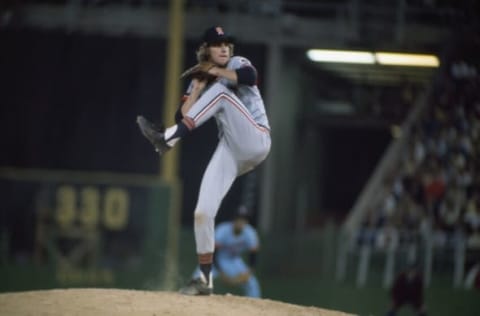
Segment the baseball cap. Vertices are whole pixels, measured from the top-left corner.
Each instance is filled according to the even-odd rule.
[[[221,26],[214,26],[205,30],[202,40],[209,45],[222,42],[230,43],[234,43],[234,38],[230,35],[226,34]]]

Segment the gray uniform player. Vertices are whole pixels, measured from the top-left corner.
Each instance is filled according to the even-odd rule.
[[[215,217],[224,197],[237,177],[253,169],[267,157],[271,147],[270,128],[262,97],[256,85],[257,72],[248,59],[238,56],[233,56],[233,39],[224,33],[221,27],[211,27],[204,32],[202,44],[197,51],[198,62],[209,61],[216,65],[207,71],[218,79],[209,84],[206,80],[192,79],[184,102],[177,114],[177,124],[161,131],[140,115],[137,121],[142,132],[161,155],[173,147],[175,143],[194,129],[213,117],[216,119],[219,132],[219,143],[203,175],[194,216],[194,227],[196,247],[201,273],[199,278],[191,281],[187,286],[181,289],[181,293],[193,295],[208,295],[214,291],[211,272],[215,245],[214,240]]]

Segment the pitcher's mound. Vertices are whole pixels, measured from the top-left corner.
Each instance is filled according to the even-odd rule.
[[[82,315],[96,316],[100,315],[159,316],[167,315],[172,316],[190,316],[194,315],[201,316],[205,315],[212,316],[243,316],[247,315],[270,316],[294,315],[299,316],[336,316],[349,314],[326,310],[314,307],[306,307],[264,299],[252,299],[244,297],[225,295],[215,295],[204,297],[192,297],[170,292],[157,292],[111,289],[60,289],[0,294],[0,315],[9,315],[13,316],[22,315]]]

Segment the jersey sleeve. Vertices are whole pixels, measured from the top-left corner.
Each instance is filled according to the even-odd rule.
[[[233,87],[237,85],[250,85],[252,86],[256,84],[257,80],[257,72],[255,68],[247,58],[240,56],[233,56],[229,62],[227,68],[236,71],[238,80],[236,83],[230,81],[225,79],[222,83],[230,87]]]
[[[248,225],[245,230],[246,234],[246,238],[247,244],[249,250],[253,250],[259,248],[259,240],[258,235],[256,231],[252,226]]]
[[[256,85],[257,79],[257,75],[256,71],[253,67],[249,66],[244,66],[246,67],[242,67],[235,70],[237,74],[237,83],[251,86]]]
[[[233,58],[232,56],[230,63],[229,62],[228,68],[235,70],[240,68],[250,66],[248,67],[253,67],[253,66],[250,61],[246,58],[241,56],[234,56]]]

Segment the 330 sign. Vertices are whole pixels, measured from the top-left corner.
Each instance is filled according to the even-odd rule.
[[[81,188],[77,188],[71,185],[62,185],[56,188],[55,196],[54,217],[56,223],[63,229],[67,229],[75,225],[79,225],[85,228],[95,228],[101,225],[109,230],[118,231],[124,229],[128,223],[130,200],[129,194],[127,190],[117,187],[107,187],[101,190],[97,187],[93,186],[86,186]]]

